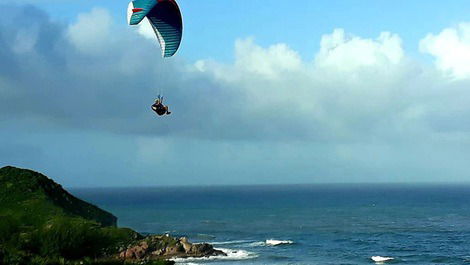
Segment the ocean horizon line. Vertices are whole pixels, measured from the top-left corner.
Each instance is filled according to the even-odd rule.
[[[197,185],[150,185],[146,186],[142,185],[130,186],[65,186],[65,188],[73,190],[96,189],[130,189],[128,190],[137,189],[168,189],[179,188],[183,189],[186,188],[190,189],[197,188],[258,188],[266,187],[264,188],[289,187],[318,187],[322,186],[329,187],[354,187],[356,186],[361,188],[377,186],[412,187],[428,187],[445,186],[452,187],[456,186],[463,187],[470,187],[470,182],[459,181],[451,182],[452,181],[444,182],[438,182],[433,182],[351,182],[339,183],[335,182],[309,183],[293,183],[259,184],[221,184],[207,185],[203,184]]]

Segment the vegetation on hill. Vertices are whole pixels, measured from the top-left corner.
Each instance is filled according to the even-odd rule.
[[[130,229],[116,227],[116,217],[109,213],[95,206],[74,197],[53,181],[42,174],[32,171],[8,166],[0,169],[0,264],[35,264],[39,265],[54,264],[132,264],[128,261],[118,260],[116,254],[144,237]],[[172,262],[158,261],[148,261],[147,264],[172,264]]]
[[[23,218],[25,222],[28,217],[30,222],[43,222],[51,216],[77,216],[88,220],[92,220],[104,226],[116,226],[117,218],[113,215],[95,206],[81,200],[73,196],[52,180],[41,174],[33,171],[8,166],[0,169],[0,199],[1,203],[0,210],[0,215],[12,215]]]

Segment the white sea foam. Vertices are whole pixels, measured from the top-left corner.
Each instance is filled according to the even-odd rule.
[[[214,249],[222,251],[228,255],[226,256],[215,256],[196,258],[178,258],[170,259],[180,264],[185,263],[183,264],[188,264],[188,262],[210,261],[213,260],[232,260],[230,261],[239,260],[243,260],[252,259],[258,257],[256,253],[243,250],[237,250],[221,248],[216,248]]]
[[[374,262],[379,263],[381,263],[393,260],[395,258],[390,257],[374,256],[371,257],[371,258]]]
[[[293,244],[294,242],[290,240],[281,240],[269,239],[265,241],[265,244],[269,246],[275,246],[280,245]]]
[[[255,247],[266,246],[266,242],[262,241],[258,241],[260,242],[253,242],[249,244],[248,245],[248,246],[253,247]]]
[[[268,246],[274,246],[283,245],[294,244],[294,242],[290,240],[281,240],[269,239],[265,241],[254,242],[249,244],[249,246],[253,247]]]

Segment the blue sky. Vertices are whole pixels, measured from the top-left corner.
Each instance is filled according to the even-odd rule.
[[[349,32],[364,37],[375,37],[380,31],[388,31],[400,34],[408,51],[417,54],[417,44],[420,38],[430,32],[436,32],[443,28],[468,20],[468,15],[470,8],[468,1],[460,0],[446,2],[434,0],[424,3],[417,1],[388,1],[384,0],[372,1],[337,0],[333,1],[297,1],[295,5],[288,1],[274,0],[270,1],[254,0],[246,3],[232,0],[226,1],[215,0],[203,1],[181,0],[179,3],[184,14],[185,26],[185,41],[182,47],[181,56],[194,60],[205,58],[213,58],[221,60],[233,60],[233,43],[235,39],[243,37],[254,36],[259,44],[266,45],[281,42],[286,43],[301,54],[305,59],[311,59],[319,45],[318,41],[321,35],[331,32],[335,28],[345,28]],[[98,2],[89,0],[77,1],[60,1],[52,0],[32,1],[22,0],[22,2],[41,3],[41,8],[48,12],[52,17],[67,22],[72,22],[80,12],[86,12],[95,7],[102,7],[108,9],[116,21],[124,26],[126,22],[126,6],[129,1],[102,0]],[[217,45],[209,45],[210,41],[219,43]]]
[[[23,0],[2,2],[3,8],[12,11],[0,19],[0,109],[0,165],[10,164],[42,171],[66,186],[119,186],[265,184],[335,182],[469,182],[470,174],[467,164],[470,158],[470,108],[468,104],[470,97],[470,3],[466,1],[428,1],[425,5],[416,1],[300,1],[295,3],[283,1],[204,1],[180,0],[185,26],[183,44],[176,57],[164,61],[160,58],[157,44],[126,24],[127,1],[96,1]],[[148,108],[161,86],[174,113],[169,117],[155,118]]]

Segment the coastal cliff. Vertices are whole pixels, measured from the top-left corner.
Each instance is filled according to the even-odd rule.
[[[207,244],[192,244],[185,238],[175,238],[168,235],[153,235],[145,237],[132,229],[116,227],[117,219],[114,215],[73,196],[52,180],[37,172],[8,166],[0,169],[0,264],[110,264],[146,264],[153,265],[174,263],[166,260],[175,257],[203,257],[226,254]]]

